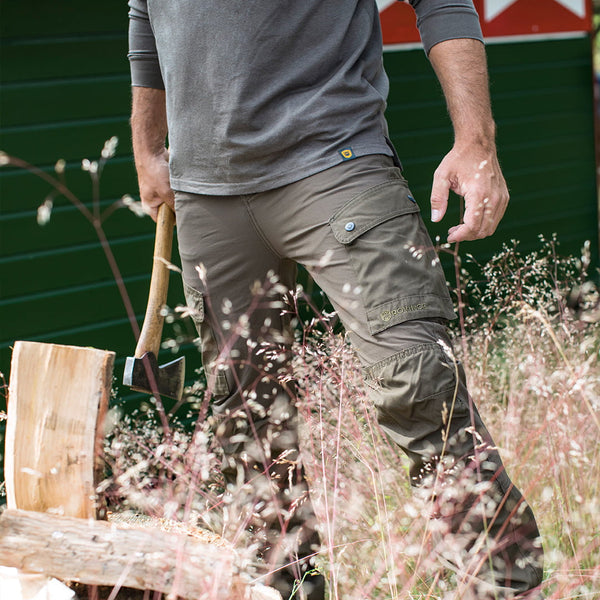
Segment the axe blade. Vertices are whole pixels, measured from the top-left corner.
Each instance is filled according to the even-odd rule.
[[[141,357],[127,357],[124,372],[123,383],[134,390],[152,395],[159,394],[180,401],[183,394],[185,371],[185,357],[181,357],[159,367],[154,353],[148,351]]]

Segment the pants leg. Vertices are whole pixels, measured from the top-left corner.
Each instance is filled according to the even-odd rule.
[[[294,564],[298,557],[310,554],[318,540],[315,528],[315,520],[299,458],[293,383],[289,377],[289,353],[293,335],[288,318],[283,313],[285,292],[295,283],[295,265],[272,251],[257,232],[244,197],[210,197],[177,192],[176,197],[177,231],[182,262],[185,294],[199,333],[216,437],[224,452],[223,471],[238,495],[237,506],[243,507],[246,523],[255,533],[263,557],[270,568],[280,568],[282,564],[293,563],[289,569],[281,569],[271,582],[288,599],[295,579],[300,579],[306,566]],[[323,600],[323,577],[307,577],[303,589],[295,597]]]
[[[248,203],[262,234],[277,254],[305,265],[336,309],[365,368],[365,376],[383,429],[410,456],[412,484],[431,485],[432,476],[437,486],[431,490],[437,504],[452,496],[453,513],[444,517],[447,534],[464,548],[466,559],[458,567],[466,586],[477,598],[508,597],[531,590],[540,583],[542,555],[538,530],[531,510],[507,476],[495,446],[467,392],[464,371],[452,355],[451,345],[443,323],[454,316],[443,273],[415,202],[403,178],[387,157],[369,156],[353,160],[280,189],[256,195]],[[439,478],[439,465],[447,465]]]
[[[411,459],[411,476],[413,485],[421,486],[421,491],[431,503],[437,524],[432,527],[439,557],[457,571],[461,587],[476,599],[507,598],[532,590],[542,582],[542,554],[537,526],[531,509],[509,478],[493,441],[467,391],[464,370],[454,356],[443,323],[434,321],[410,321],[396,326],[395,336],[413,338],[416,330],[420,328],[421,343],[416,346],[405,343],[405,349],[366,368],[367,384],[378,410],[379,422],[388,435],[402,447]],[[410,389],[400,401],[398,393],[400,389]]]

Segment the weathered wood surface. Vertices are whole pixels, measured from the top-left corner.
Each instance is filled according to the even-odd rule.
[[[145,528],[119,527],[108,522],[73,518],[26,511],[7,509],[0,518],[0,564],[27,572],[38,573],[64,580],[81,582],[90,585],[104,585],[156,590],[168,594],[170,598],[183,598],[193,600],[280,600],[280,596],[274,589],[263,586],[250,586],[247,576],[240,572],[240,559],[233,550],[203,543],[191,537]]]
[[[102,426],[110,393],[114,358],[114,353],[95,349],[34,342],[17,341],[14,346],[11,365],[6,435],[5,472],[8,507],[44,512],[49,511],[70,516],[90,518],[95,515],[94,469],[103,438]]]

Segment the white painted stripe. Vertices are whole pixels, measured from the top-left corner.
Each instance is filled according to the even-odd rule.
[[[383,45],[383,52],[396,51],[401,51],[419,49],[424,48],[420,42],[414,42],[412,43],[388,44]]]
[[[486,0],[484,7],[484,18],[487,23],[492,20],[501,13],[505,11],[508,7],[517,2],[519,0]]]
[[[564,32],[520,35],[489,37],[485,38],[486,45],[527,42],[535,42],[556,40],[571,39],[586,37],[588,33],[584,31],[575,31],[573,32]],[[422,49],[422,44],[419,42],[413,42],[409,43],[387,44],[383,46],[383,52],[402,51],[408,51],[418,49]]]
[[[585,0],[556,0],[556,1],[581,18],[584,18],[586,14]]]
[[[571,32],[563,32],[519,35],[490,37],[485,38],[486,45],[525,42],[531,42],[557,40],[582,38],[587,36],[589,34],[584,31],[573,31]]]
[[[377,5],[379,12],[381,12],[396,2],[396,0],[376,0]]]

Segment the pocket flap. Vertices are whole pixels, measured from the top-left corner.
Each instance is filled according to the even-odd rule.
[[[202,293],[192,287],[183,280],[184,294],[186,299],[186,303],[189,310],[189,315],[197,326],[204,321],[205,314],[204,313],[204,302]]]
[[[337,240],[344,244],[350,244],[362,234],[383,222],[401,215],[419,212],[419,207],[411,195],[409,189],[403,181],[395,180],[382,183],[368,189],[356,196],[331,217],[329,223]]]

